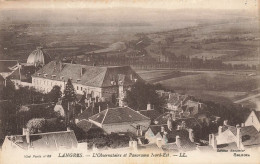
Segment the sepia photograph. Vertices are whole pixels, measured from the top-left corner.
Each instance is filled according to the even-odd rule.
[[[260,164],[260,158],[260,2],[256,0],[44,0],[0,0],[0,164],[24,163],[28,164],[63,163],[67,164],[118,163],[134,164],[171,163],[245,163]]]

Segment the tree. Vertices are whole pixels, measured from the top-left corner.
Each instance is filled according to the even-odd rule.
[[[26,125],[29,130],[31,134],[39,133],[40,132],[44,132],[46,128],[46,122],[44,118],[34,118],[30,120],[29,120],[27,124],[28,125]]]
[[[153,105],[155,109],[160,110],[162,110],[165,104],[165,100],[156,93],[157,88],[158,86],[147,83],[141,82],[136,82],[131,88],[131,89],[126,92],[126,97],[124,100],[127,104],[130,107],[137,110],[141,110],[146,109],[148,103],[152,103],[150,104]]]
[[[59,99],[59,97],[60,99],[62,95],[61,88],[61,87],[56,85],[54,86],[53,86],[52,90],[47,94],[47,98],[49,102],[52,102],[57,103]]]
[[[62,99],[62,105],[64,109],[65,114],[66,126],[69,119],[70,120],[68,117],[69,117],[68,112],[69,114],[70,108],[69,110],[71,102],[74,102],[76,99],[76,93],[73,85],[70,79],[68,79],[68,80],[65,87],[64,91],[64,95]]]
[[[6,100],[14,100],[15,96],[15,91],[16,93],[15,87],[12,81],[8,78],[6,79],[5,80],[5,85],[3,89],[3,93],[0,94],[3,94],[3,99]]]

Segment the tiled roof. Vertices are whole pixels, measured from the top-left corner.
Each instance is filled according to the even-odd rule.
[[[77,127],[81,128],[83,131],[87,133],[91,128],[99,128],[92,123],[86,120],[82,120],[77,123]]]
[[[260,122],[260,111],[255,111],[256,116]]]
[[[129,66],[110,66],[106,67],[96,66],[91,66],[75,64],[56,62],[58,61],[52,61],[46,65],[41,69],[31,76],[61,81],[66,81],[70,78],[71,78],[73,83],[76,83],[89,86],[98,87],[109,87],[115,85],[111,82],[115,81],[114,82],[118,83],[118,81],[124,79],[124,85],[131,85],[134,83],[134,79],[140,80],[143,81],[139,75],[133,71],[131,67]],[[126,75],[123,79],[121,75]]]
[[[99,107],[100,105],[100,110],[103,111],[107,109],[108,108],[112,108],[116,106],[110,102],[97,102],[99,103],[95,103],[94,107],[94,109],[92,105],[86,109],[76,117],[76,118],[80,119],[78,120],[87,119],[92,116],[98,113],[99,113]]]
[[[217,145],[217,148],[229,150],[233,149],[231,150],[237,150],[238,149],[237,146],[236,142],[232,142],[232,143],[225,144]]]
[[[245,146],[260,145],[260,134],[254,126],[247,126],[243,127],[239,127],[241,128],[242,144]],[[237,128],[233,126],[227,126],[230,131],[235,135],[233,136],[237,136]]]
[[[103,111],[89,118],[89,120],[92,120],[99,123],[104,124],[118,123],[127,122],[133,122],[137,121],[150,120],[149,118],[139,113],[128,107],[120,107],[116,108],[110,108]]]
[[[253,136],[257,135],[258,133],[257,129],[253,126],[243,126],[245,127],[240,127],[241,129],[241,135],[244,136],[246,135]],[[237,128],[233,126],[228,126],[228,128],[236,137],[237,133]]]
[[[181,103],[182,101],[184,105],[185,101],[187,101],[189,96],[187,95],[183,95],[176,93],[171,93],[169,99],[168,98],[168,103],[170,103],[172,105],[177,106],[181,105]]]
[[[66,149],[72,148],[76,148],[78,143],[76,139],[76,137],[73,131],[64,131],[60,132],[53,132],[47,133],[31,134],[30,137],[30,144],[33,148],[33,150],[49,150],[47,151],[59,150],[59,148],[68,148]],[[26,141],[26,136],[24,135],[17,135],[15,136],[7,136],[6,138],[8,139],[17,145],[21,148],[27,150],[29,145]]]
[[[196,126],[201,126],[197,120],[193,117],[183,118],[176,117],[176,119],[177,120],[173,121],[173,127],[177,127],[178,124],[179,126],[181,122],[184,121],[185,121],[185,123],[188,128],[192,128]],[[155,123],[156,121],[158,122],[157,125],[160,125],[167,124],[167,121],[170,116],[170,113],[165,113],[163,114],[157,118],[155,119]]]
[[[143,110],[139,111],[141,114],[151,119],[152,120],[156,119],[159,115],[160,116],[161,113],[157,110]]]
[[[180,137],[180,146],[177,145],[176,142],[167,144],[163,146],[163,148],[164,150],[181,151],[183,152],[196,150],[196,143],[190,141],[188,134],[186,133],[187,131],[185,133],[185,130],[182,130],[178,132],[178,134]]]
[[[168,140],[169,143],[175,142],[176,138],[176,136],[179,136],[181,140],[181,148],[183,151],[188,150],[194,150],[196,148],[196,144],[190,141],[189,137],[189,133],[188,130],[184,129],[178,130],[175,129],[170,131],[167,126],[167,125],[157,126],[159,125],[151,125],[150,128],[152,132],[156,135],[159,133],[161,133],[161,128],[162,126],[164,127],[164,131],[167,133],[166,136]],[[162,133],[161,136],[163,135]]]

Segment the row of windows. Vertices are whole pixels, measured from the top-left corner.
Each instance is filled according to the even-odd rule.
[[[51,87],[59,84],[56,83],[58,82],[48,81],[50,80],[33,79],[34,84],[39,86],[40,85],[47,86],[51,86]],[[79,86],[74,84],[74,87],[77,92],[80,91],[82,92],[85,91],[88,93],[86,94],[92,94],[94,97],[94,95],[98,96],[102,96],[99,94],[101,94],[100,92],[96,92],[92,90],[88,89],[90,88]],[[48,90],[50,89],[41,86],[41,88],[40,86],[41,90],[49,91]],[[63,85],[59,85],[61,88],[63,91]],[[43,89],[44,88],[46,89]]]

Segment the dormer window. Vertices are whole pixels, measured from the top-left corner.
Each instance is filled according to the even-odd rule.
[[[56,75],[52,75],[52,78],[56,77]]]
[[[61,76],[60,78],[61,80],[64,79],[64,76]]]
[[[135,82],[137,82],[137,79],[134,79]]]
[[[77,82],[81,81],[81,79],[77,79]]]
[[[44,77],[47,77],[47,74],[44,74]]]
[[[42,75],[40,74],[42,73],[37,73],[38,76]]]

